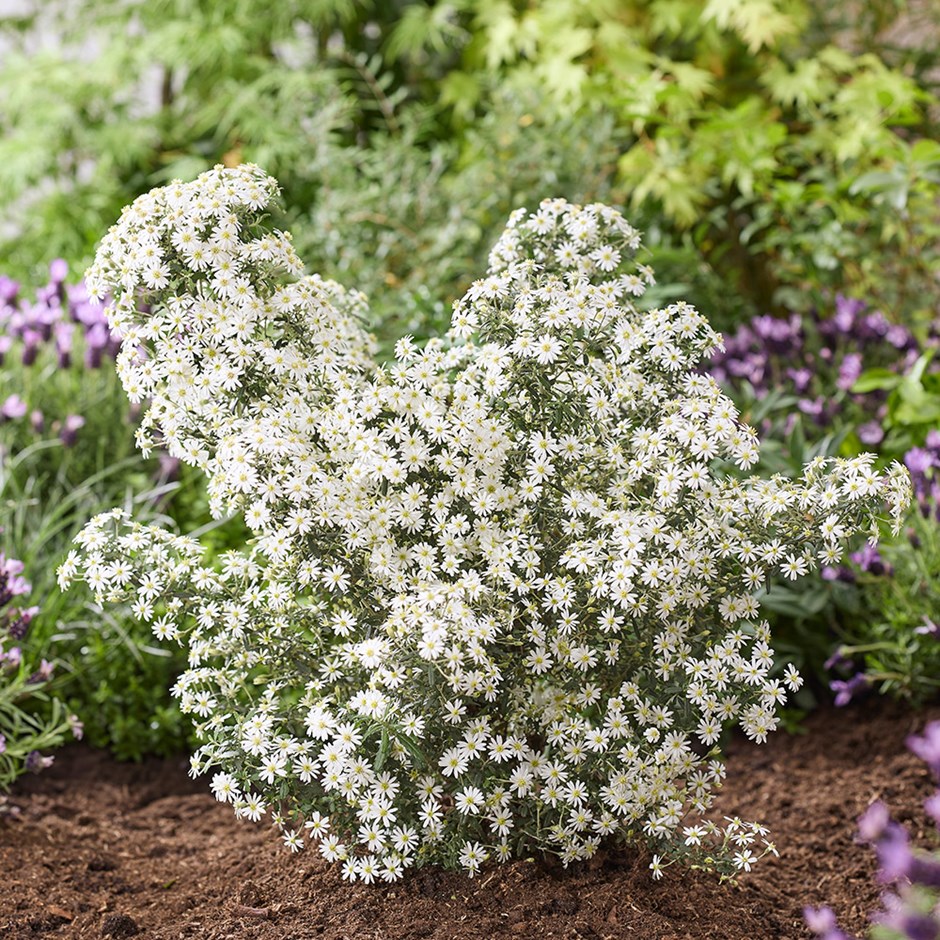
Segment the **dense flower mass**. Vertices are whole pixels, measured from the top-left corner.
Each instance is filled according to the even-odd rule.
[[[192,760],[195,773],[213,769],[212,790],[241,816],[257,820],[270,810],[291,850],[312,842],[352,880],[394,880],[411,866],[435,861],[475,872],[484,861],[538,848],[557,853],[565,863],[592,855],[606,836],[648,841],[655,874],[673,857],[745,870],[767,848],[760,825],[703,819],[724,771],[715,742],[731,722],[759,742],[775,728],[775,709],[801,681],[792,666],[778,680],[767,626],[759,614],[759,594],[773,572],[794,579],[842,557],[844,540],[861,529],[875,531],[884,507],[897,527],[910,495],[904,468],[876,473],[870,456],[810,462],[801,480],[742,480],[727,470],[753,466],[758,442],[713,379],[693,370],[721,341],[701,315],[684,302],[646,312],[636,306],[654,274],[634,261],[640,236],[614,209],[552,201],[514,214],[491,255],[489,271],[455,306],[451,334],[421,347],[403,337],[392,363],[378,366],[360,320],[365,298],[317,277],[304,277],[287,235],[265,226],[265,211],[278,189],[257,167],[241,166],[154,191],[133,203],[104,240],[87,280],[97,295],[111,294],[110,322],[124,337],[119,370],[131,400],[149,403],[139,440],[206,470],[215,513],[242,512],[254,536],[246,549],[206,567],[199,542],[135,523],[120,509],[94,518],[60,572],[61,582],[84,579],[104,602],[129,599],[158,636],[187,644],[190,666],[174,688],[185,710],[197,716],[203,744]]]

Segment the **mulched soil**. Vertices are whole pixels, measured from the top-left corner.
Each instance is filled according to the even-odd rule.
[[[899,820],[911,826],[915,843],[929,845],[933,828],[921,808],[932,786],[925,766],[905,750],[904,738],[940,714],[940,705],[915,715],[896,704],[873,699],[843,710],[820,711],[805,722],[806,735],[779,734],[759,748],[737,740],[729,748],[729,774],[721,799],[720,812],[765,821],[771,828],[782,857],[766,860],[736,884],[719,886],[716,876],[670,868],[658,884],[649,878],[649,856],[640,850],[563,872],[525,861],[485,870],[472,881],[459,874],[426,869],[395,885],[349,886],[313,852],[291,857],[268,827],[235,820],[229,807],[214,802],[204,780],[189,780],[184,760],[122,765],[91,749],[76,745],[61,752],[52,770],[19,783],[11,798],[19,813],[0,819],[0,937],[9,940],[139,937],[148,940],[413,940],[487,940],[491,938],[613,940],[797,940],[808,936],[800,915],[804,904],[831,904],[846,929],[861,933],[879,900],[871,849],[854,842],[855,819],[874,798],[885,800]]]

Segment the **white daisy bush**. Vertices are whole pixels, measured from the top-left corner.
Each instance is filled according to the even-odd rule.
[[[86,279],[97,296],[110,295],[109,323],[125,337],[118,368],[130,400],[148,404],[138,443],[146,451],[156,444],[207,473],[214,515],[242,513],[253,535],[246,548],[206,563],[199,541],[135,522],[120,509],[93,518],[60,571],[61,583],[84,580],[103,602],[129,602],[157,636],[188,646],[189,667],[173,689],[184,711],[196,716],[202,744],[191,761],[195,774],[213,770],[212,790],[240,816],[257,821],[270,812],[292,851],[315,847],[350,879],[393,881],[410,868],[432,862],[476,872],[485,861],[538,851],[557,854],[564,864],[593,855],[606,838],[651,845],[654,877],[674,859],[734,872],[774,849],[761,825],[706,817],[724,770],[716,742],[729,724],[761,743],[776,726],[775,710],[801,682],[793,667],[773,678],[774,652],[758,600],[772,573],[794,579],[841,558],[845,539],[888,518],[898,527],[910,493],[903,468],[876,473],[871,457],[812,460],[800,480],[740,478],[758,460],[758,441],[711,378],[694,369],[721,341],[703,317],[685,302],[646,312],[635,306],[654,274],[634,261],[640,235],[612,208],[546,200],[535,213],[516,211],[491,255],[488,273],[455,306],[450,334],[419,347],[408,336],[398,342],[393,363],[377,364],[362,295],[303,272],[288,235],[272,229],[265,212],[278,196],[277,183],[250,165],[157,189],[134,202],[104,239]]]

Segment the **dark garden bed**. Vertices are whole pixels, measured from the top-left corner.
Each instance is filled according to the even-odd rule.
[[[904,739],[940,713],[940,706],[915,715],[895,704],[873,699],[843,710],[823,710],[805,721],[806,735],[777,734],[761,748],[737,740],[729,749],[729,772],[720,811],[767,822],[781,851],[780,859],[767,859],[733,886],[720,886],[713,875],[670,868],[658,884],[649,878],[649,856],[633,851],[565,872],[524,861],[485,870],[475,879],[427,868],[392,886],[349,886],[313,852],[291,857],[270,829],[234,819],[230,807],[214,802],[204,780],[189,780],[186,761],[150,761],[140,765],[117,764],[103,753],[77,745],[60,752],[53,770],[19,783],[10,800],[17,812],[0,821],[0,936],[5,939],[114,937],[282,940],[411,940],[464,940],[495,937],[660,940],[806,938],[800,911],[805,904],[831,904],[847,930],[862,931],[879,898],[872,851],[854,840],[856,816],[876,797],[886,802],[898,820],[910,825],[914,842],[925,846],[935,834],[921,807],[932,787],[926,766],[905,749]]]

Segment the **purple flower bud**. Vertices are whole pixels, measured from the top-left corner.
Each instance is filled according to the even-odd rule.
[[[908,451],[904,456],[904,462],[910,472],[916,475],[924,475],[934,464],[934,457],[929,451],[919,447],[915,447]]]
[[[906,744],[911,751],[927,763],[936,776],[940,777],[940,721],[931,721],[925,728],[922,736],[913,735],[907,738]]]
[[[877,548],[867,543],[858,551],[850,554],[850,559],[861,568],[862,571],[870,573],[876,576],[881,576],[890,572],[891,568],[883,560]]]
[[[44,417],[41,411],[37,409],[32,411],[30,414],[30,423],[32,428],[35,433],[41,435],[45,428],[45,422]]]
[[[931,636],[935,637],[940,636],[940,626],[926,615],[922,615],[923,625],[915,628],[914,631],[915,634]]]
[[[0,408],[0,418],[7,420],[11,420],[21,418],[26,414],[28,409],[26,404],[18,395],[14,394],[8,397]]]
[[[866,842],[875,842],[881,838],[885,832],[890,821],[888,811],[884,803],[877,801],[870,805],[858,820],[858,829],[861,839]]]
[[[51,282],[57,285],[64,282],[68,274],[68,262],[60,258],[52,261],[49,268]]]
[[[80,721],[77,715],[69,714],[66,718],[73,736],[76,740],[80,740],[83,738],[84,730],[83,722]]]
[[[837,923],[834,912],[828,906],[817,909],[807,906],[803,910],[804,917],[808,927],[818,935],[837,928]]]
[[[852,699],[868,689],[869,685],[867,677],[862,673],[858,673],[847,681],[837,680],[830,681],[830,687],[832,691],[836,693],[834,703],[836,707],[842,707],[848,704]]]
[[[38,773],[52,765],[54,761],[54,756],[44,756],[37,750],[32,750],[26,757],[25,765],[27,770],[34,773]]]
[[[924,804],[926,811],[940,828],[940,792],[937,792],[927,799]]]
[[[86,422],[82,416],[74,415],[69,415],[66,418],[60,431],[59,436],[64,446],[69,447],[74,446],[77,440],[77,431],[84,426]]]
[[[804,394],[811,382],[813,377],[813,372],[807,368],[803,367],[798,369],[789,368],[786,373],[793,383],[796,393],[800,395]]]
[[[839,331],[845,334],[851,333],[855,325],[856,318],[865,308],[864,302],[856,299],[847,298],[840,294],[836,295],[836,310],[831,320]]]
[[[54,664],[42,658],[40,667],[28,677],[27,683],[31,685],[39,685],[50,681],[54,673]]]
[[[927,434],[925,444],[928,449],[936,453],[940,453],[940,431],[932,428]]]
[[[907,832],[895,822],[889,822],[882,837],[877,845],[877,852],[880,868],[879,877],[884,882],[896,882],[904,878],[908,878],[913,860],[910,850]]]
[[[921,854],[913,855],[908,872],[908,876],[912,882],[930,888],[940,888],[940,861]]]
[[[817,419],[823,414],[824,408],[824,401],[820,396],[815,399],[801,399],[797,402],[797,406],[800,411],[807,415]]]
[[[905,348],[914,341],[912,336],[909,330],[903,326],[898,324],[891,324],[888,328],[885,334],[885,339],[894,347],[900,350]]]
[[[15,303],[20,287],[19,283],[11,279],[5,275],[0,275],[0,301],[12,305]]]
[[[838,928],[833,911],[828,907],[817,909],[808,906],[803,909],[804,917],[809,928],[823,940],[851,940],[853,939]]]
[[[0,732],[0,755],[6,751],[6,737]]]
[[[24,335],[24,343],[21,355],[21,361],[22,365],[28,367],[34,364],[38,354],[39,344],[39,339],[30,342]]]
[[[890,327],[890,323],[880,310],[868,315],[864,319],[861,334],[864,339],[885,337]]]
[[[839,368],[839,375],[836,383],[838,388],[846,391],[850,389],[861,375],[862,369],[862,358],[860,354],[856,353],[849,353],[844,358]]]
[[[862,443],[867,446],[875,446],[881,443],[885,436],[885,433],[880,423],[876,421],[870,421],[857,426],[857,434]]]
[[[6,653],[6,664],[12,669],[18,669],[22,661],[22,651],[20,647],[11,647]]]
[[[12,347],[14,341],[12,337],[8,335],[0,336],[0,366],[3,365],[6,355]]]
[[[854,667],[853,661],[849,658],[845,656],[840,647],[836,649],[824,663],[824,669],[828,671],[834,669],[846,670]]]
[[[8,625],[7,630],[10,637],[15,640],[21,640],[25,637],[29,626],[39,609],[38,607],[32,607],[18,611],[18,615]]]

